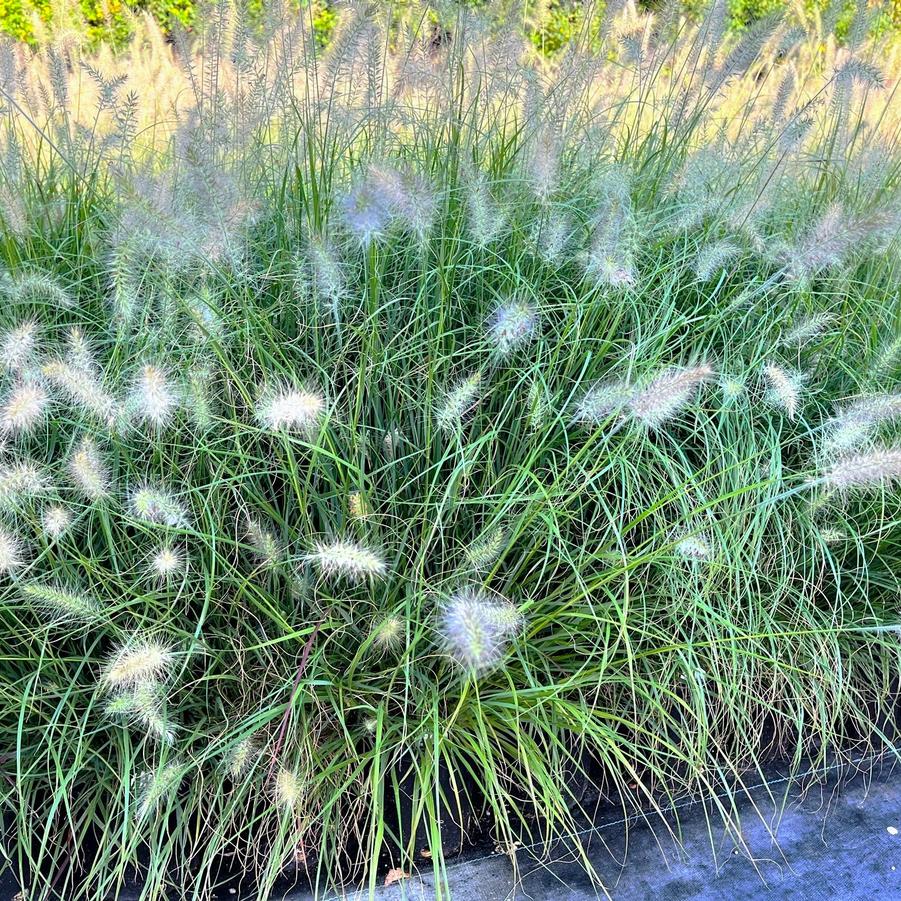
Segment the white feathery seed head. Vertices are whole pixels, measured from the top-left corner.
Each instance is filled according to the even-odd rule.
[[[264,428],[273,431],[296,431],[308,433],[314,430],[321,421],[326,409],[325,398],[320,391],[307,387],[292,386],[279,389],[263,391],[257,406],[257,419]]]
[[[277,803],[291,810],[295,810],[301,801],[304,795],[303,782],[297,773],[287,767],[281,767],[278,771],[275,782],[275,792]]]
[[[527,416],[529,427],[533,432],[537,432],[547,425],[552,415],[551,405],[546,386],[543,381],[537,378],[532,378],[527,395]]]
[[[247,539],[261,563],[269,567],[277,566],[283,559],[283,550],[277,538],[273,532],[265,528],[259,520],[249,514],[245,514],[245,532]]]
[[[790,330],[783,335],[780,341],[781,345],[802,345],[823,333],[835,319],[834,313],[822,312],[809,315],[802,318],[795,323]]]
[[[481,373],[477,373],[462,380],[446,391],[443,398],[436,411],[436,420],[439,427],[444,430],[451,431],[460,426],[466,416],[479,403],[482,378]]]
[[[21,541],[5,529],[0,528],[0,575],[6,576],[14,573],[24,565],[24,552]]]
[[[498,558],[503,550],[507,537],[506,530],[502,527],[496,527],[485,532],[472,542],[466,550],[465,556],[467,565],[477,570],[482,570],[491,566]]]
[[[340,258],[330,244],[319,237],[312,237],[309,243],[308,252],[309,263],[314,291],[319,300],[327,304],[332,304],[340,300],[345,295],[345,281],[344,268]]]
[[[847,408],[839,412],[825,423],[821,452],[826,457],[840,455],[863,447],[871,442],[881,425],[901,417],[901,394],[896,393],[859,398]]]
[[[41,422],[45,420],[50,397],[44,387],[38,382],[26,380],[13,388],[7,395],[0,406],[0,430],[8,434],[20,435],[30,431]]]
[[[127,683],[117,689],[115,695],[107,702],[105,710],[108,716],[121,719],[144,731],[151,738],[169,745],[173,745],[175,738],[175,728],[165,713],[165,697],[160,684],[152,680],[134,683]]]
[[[395,649],[403,643],[405,638],[405,625],[403,619],[395,614],[376,616],[371,627],[371,635],[375,647],[382,652]]]
[[[316,564],[325,578],[345,578],[351,581],[359,581],[365,579],[374,579],[384,576],[387,572],[387,566],[381,554],[353,541],[337,539],[326,542],[317,542],[313,553],[307,555],[306,559]]]
[[[502,355],[506,355],[516,348],[530,341],[534,336],[537,330],[539,319],[538,313],[534,305],[526,301],[514,300],[497,307],[489,325],[489,336],[497,352]]]
[[[70,365],[84,373],[94,374],[97,369],[97,364],[89,341],[83,330],[77,326],[73,326],[66,333],[66,355],[67,361]]]
[[[38,328],[35,321],[27,321],[4,333],[0,337],[0,365],[13,372],[21,371],[32,359],[36,351]]]
[[[157,486],[145,485],[133,490],[130,495],[129,506],[134,517],[147,522],[160,524],[175,528],[186,528],[189,523],[188,511],[182,503],[169,491]]]
[[[826,545],[833,545],[842,543],[848,539],[847,533],[843,530],[837,527],[831,526],[825,526],[818,530],[819,537]]]
[[[784,411],[790,420],[794,421],[800,408],[801,402],[801,376],[773,363],[764,365],[763,376],[768,387],[767,399],[770,403]]]
[[[824,456],[829,457],[840,455],[859,448],[869,443],[876,430],[876,424],[867,417],[861,417],[845,414],[834,418],[826,423],[821,449]]]
[[[99,380],[94,368],[84,368],[84,363],[78,365],[68,360],[56,360],[42,365],[41,372],[50,384],[78,408],[97,419],[109,428],[116,428],[121,425],[125,418],[124,408],[112,395],[108,393]]]
[[[176,762],[171,762],[154,772],[145,772],[139,781],[137,796],[139,800],[136,810],[136,817],[138,821],[143,821],[157,811],[161,804],[175,792],[183,775],[182,766]]]
[[[354,236],[365,246],[384,235],[393,218],[392,199],[378,180],[369,177],[358,181],[342,199],[342,210],[345,223]]]
[[[901,446],[876,449],[846,456],[833,463],[825,472],[823,478],[827,486],[840,490],[876,488],[883,486],[887,487],[901,479]]]
[[[135,378],[129,400],[129,409],[139,421],[155,428],[163,428],[170,422],[180,402],[179,394],[166,370],[158,364],[146,363],[140,369]]]
[[[705,246],[699,251],[694,264],[694,272],[699,283],[708,281],[721,272],[731,260],[742,253],[741,247],[729,240],[722,240]]]
[[[59,538],[71,527],[73,520],[73,515],[70,509],[58,504],[55,504],[46,506],[42,513],[42,527],[45,535],[50,539],[54,540]]]
[[[98,622],[105,618],[105,612],[101,604],[92,596],[66,588],[58,584],[46,583],[29,583],[22,586],[22,593],[36,609],[49,612],[57,621],[78,621],[88,623]]]
[[[252,738],[246,738],[237,743],[227,756],[225,762],[225,769],[230,777],[237,778],[245,774],[251,767],[259,752],[256,744]]]
[[[709,559],[713,554],[713,547],[708,537],[704,533],[686,535],[675,542],[675,551],[681,556],[689,560],[696,561],[704,561]]]
[[[156,640],[138,636],[133,636],[114,651],[103,668],[101,680],[106,687],[113,689],[127,688],[147,683],[159,682],[166,676],[175,658],[174,653],[170,647]]]
[[[390,166],[371,165],[368,171],[367,180],[372,197],[377,198],[384,215],[392,217],[423,240],[427,236],[437,211],[438,203],[432,184],[424,178],[411,172],[402,172]]]
[[[733,403],[744,397],[747,391],[747,385],[742,377],[734,375],[722,375],[718,382],[723,402],[728,404]]]
[[[184,572],[187,564],[187,559],[184,551],[180,548],[167,544],[154,551],[150,558],[150,569],[158,581],[165,582]]]
[[[108,468],[102,458],[98,447],[94,439],[86,435],[74,448],[68,463],[68,469],[71,480],[83,495],[90,501],[97,501],[109,496],[111,480]]]
[[[631,399],[635,390],[625,383],[609,382],[597,383],[589,388],[575,407],[573,418],[576,422],[595,424],[601,424],[615,414],[621,413]]]
[[[16,461],[0,466],[0,507],[13,510],[26,501],[46,493],[49,487],[47,478],[43,470],[35,464],[29,461]]]
[[[507,226],[507,215],[500,207],[492,195],[487,178],[482,172],[470,174],[466,186],[466,199],[469,229],[478,246],[485,247],[497,239]]]
[[[712,378],[714,374],[712,367],[706,364],[685,368],[673,368],[667,369],[635,393],[628,402],[628,408],[633,418],[648,428],[657,428],[678,414],[690,401],[700,386]]]
[[[500,663],[506,651],[509,641],[522,628],[522,617],[515,605],[503,598],[479,587],[464,588],[450,596],[441,606],[439,632],[447,652],[466,669],[476,674],[487,672]]]

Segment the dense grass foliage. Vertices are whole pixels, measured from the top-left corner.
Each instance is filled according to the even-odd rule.
[[[282,872],[324,887],[343,878],[373,887],[388,868],[445,867],[450,821],[486,831],[502,848],[567,834],[578,819],[586,780],[627,813],[730,786],[775,754],[818,762],[894,746],[899,663],[901,305],[898,298],[899,146],[890,55],[866,40],[866,15],[840,51],[771,20],[737,41],[726,39],[727,14],[718,5],[696,27],[679,18],[617,13],[550,64],[521,37],[460,11],[449,30],[396,28],[387,11],[363,7],[345,20],[325,53],[310,21],[290,18],[253,35],[220,9],[194,44],[139,43],[127,59],[78,60],[60,46],[27,63],[5,48],[2,232],[0,534],[0,750],[5,858],[35,898],[104,899],[141,873],[145,896],[205,897],[227,870],[243,870],[265,898]]]

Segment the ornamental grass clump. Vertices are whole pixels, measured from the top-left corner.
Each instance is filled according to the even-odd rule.
[[[462,4],[414,15],[408,5],[341,7],[327,37],[287,6],[252,25],[223,4],[170,42],[138,22],[132,47],[94,57],[68,40],[28,54],[0,45],[0,475],[0,761],[4,859],[35,901],[107,901],[136,886],[141,898],[282,897],[295,881],[327,894],[374,889],[392,871],[432,870],[443,895],[451,854],[478,838],[544,861],[564,837],[586,835],[587,797],[620,807],[623,820],[766,779],[773,757],[815,771],[897,747],[901,619],[901,382],[898,109],[892,101],[898,51],[850,20],[844,46],[791,18],[730,34],[722,1],[700,19],[585,4],[579,36],[557,53],[538,55],[544,40]]]

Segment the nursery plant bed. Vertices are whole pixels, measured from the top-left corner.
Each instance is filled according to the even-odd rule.
[[[741,836],[724,828],[711,800],[688,802],[666,813],[664,819],[634,817],[626,820],[608,810],[576,836],[557,844],[542,862],[537,862],[536,848],[520,848],[513,857],[483,848],[463,856],[449,868],[449,885],[453,901],[505,901],[516,897],[544,901],[580,901],[605,897],[670,901],[699,898],[744,901],[765,897],[818,901],[831,898],[854,899],[901,897],[901,775],[889,759],[864,759],[852,765],[832,766],[823,779],[813,782],[815,774],[810,768],[790,779],[784,766],[773,764],[764,775],[732,798]],[[424,872],[380,888],[372,896],[365,890],[324,897],[356,901],[375,896],[380,901],[429,901],[437,896],[432,873]],[[604,887],[594,884],[576,860],[578,842],[586,851]],[[288,894],[289,901],[314,901],[312,892]]]
[[[448,866],[448,883],[453,901],[503,901],[518,897],[542,901],[580,901],[605,897],[670,901],[700,898],[745,901],[762,897],[817,901],[833,898],[856,899],[901,897],[901,775],[890,758],[868,758],[818,771],[808,768],[791,778],[785,765],[774,764],[731,798],[740,832],[727,830],[711,799],[690,801],[666,811],[662,820],[657,814],[624,818],[607,806],[584,829],[543,853],[540,847],[518,848],[513,857],[485,843],[471,848]],[[380,901],[428,901],[436,897],[434,878],[428,867],[420,872],[377,888],[372,896],[368,890],[349,889],[343,894],[316,895],[310,890],[282,889],[286,901],[359,901],[371,897]],[[254,890],[222,887],[213,898],[253,901]],[[7,874],[0,879],[0,901],[13,901],[20,889]],[[602,883],[594,883],[577,860],[580,843]],[[119,896],[119,901],[137,901],[140,892],[130,889]],[[721,793],[719,800],[729,804],[729,796]]]

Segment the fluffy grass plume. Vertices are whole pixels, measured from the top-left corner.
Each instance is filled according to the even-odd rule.
[[[520,614],[509,601],[476,588],[467,588],[453,594],[443,605],[440,616],[439,632],[447,651],[466,669],[476,674],[483,674],[495,667],[502,661],[510,639],[520,628]]]
[[[88,594],[71,590],[59,585],[39,583],[26,583],[21,586],[21,590],[26,599],[38,609],[50,614],[55,620],[73,620],[88,623],[95,623],[105,618],[105,611],[100,602]]]
[[[317,542],[313,551],[306,559],[314,564],[326,579],[343,578],[353,581],[379,578],[387,574],[387,566],[381,554],[357,542],[347,540],[337,539],[336,540]]]
[[[690,15],[632,4],[531,4],[523,17],[498,4],[299,4],[246,13],[218,4],[169,40],[139,18],[116,54],[68,39],[30,50],[0,45],[0,622],[0,754],[16,777],[0,794],[5,860],[34,901],[104,901],[127,881],[147,896],[183,901],[240,891],[268,901],[304,879],[319,897],[364,892],[385,881],[386,863],[444,884],[456,822],[475,840],[519,847],[522,864],[541,866],[560,838],[584,831],[584,798],[618,806],[624,823],[683,797],[732,796],[779,760],[815,772],[897,748],[901,505],[899,281],[899,48],[870,26],[863,5],[842,12],[840,41],[827,36],[829,18],[798,8],[733,33],[726,3]],[[571,41],[554,24],[572,8]]]
[[[174,657],[172,650],[162,643],[148,639],[135,639],[124,644],[113,653],[103,670],[102,679],[106,685],[117,689],[160,680],[172,664]]]
[[[706,364],[683,369],[669,369],[654,378],[646,385],[630,397],[627,404],[630,415],[641,424],[649,428],[658,428],[679,413],[691,400],[701,385],[712,378],[714,374],[713,369]]]

